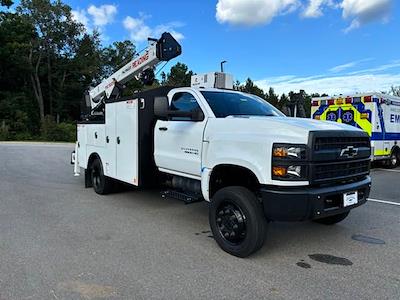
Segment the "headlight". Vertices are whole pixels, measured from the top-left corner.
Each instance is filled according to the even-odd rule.
[[[305,159],[306,157],[306,146],[300,145],[293,145],[274,144],[273,151],[273,157],[276,158],[297,159]]]
[[[272,179],[276,180],[297,181],[307,181],[308,176],[307,153],[307,149],[306,145],[275,144],[274,143],[272,151]]]

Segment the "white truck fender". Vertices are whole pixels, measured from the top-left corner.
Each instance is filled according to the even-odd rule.
[[[210,202],[209,193],[209,185],[211,173],[212,169],[207,168],[203,167],[202,169],[201,178],[201,189],[203,197],[207,202]]]

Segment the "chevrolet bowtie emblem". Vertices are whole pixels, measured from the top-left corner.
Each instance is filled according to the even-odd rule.
[[[351,158],[355,157],[358,153],[358,148],[354,148],[353,146],[349,146],[341,150],[340,157]]]

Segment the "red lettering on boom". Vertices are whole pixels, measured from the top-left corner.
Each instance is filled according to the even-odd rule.
[[[148,52],[133,62],[132,65],[134,68],[140,65],[149,59],[149,55]]]

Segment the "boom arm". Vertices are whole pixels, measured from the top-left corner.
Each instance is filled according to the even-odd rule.
[[[101,82],[98,86],[89,91],[89,96],[91,103],[91,109],[95,108],[104,97],[109,98],[118,94],[118,86],[119,86],[124,84],[133,78],[139,78],[143,72],[149,69],[153,70],[161,61],[168,61],[180,55],[181,53],[181,46],[173,37],[170,33],[164,32],[159,40],[149,39],[149,45],[143,55],[134,59],[109,77]]]

